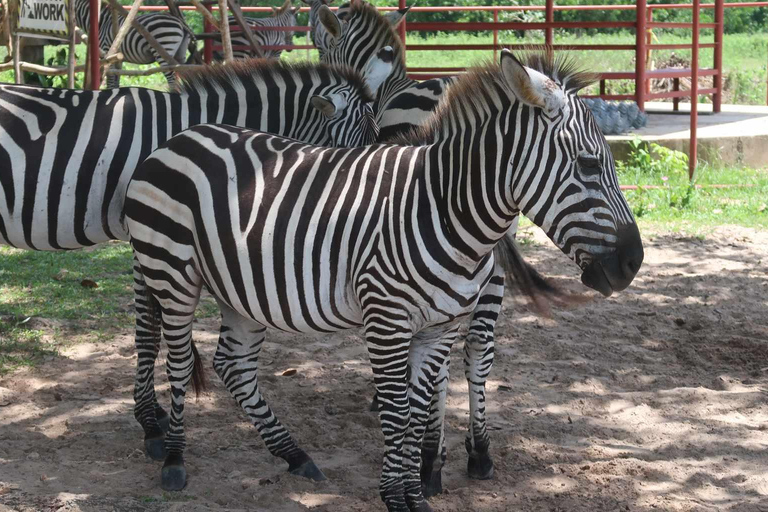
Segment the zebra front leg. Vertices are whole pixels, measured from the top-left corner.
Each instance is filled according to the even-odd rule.
[[[134,391],[134,414],[144,431],[144,445],[148,455],[154,460],[165,460],[164,432],[168,430],[169,420],[168,413],[160,406],[157,400],[154,383],[155,361],[158,355],[161,336],[160,313],[159,305],[149,296],[140,264],[134,255],[133,264],[136,324],[135,345],[137,356],[137,366]]]
[[[500,311],[504,293],[504,274],[502,268],[497,264],[492,278],[481,293],[478,303],[473,313],[468,336],[465,341],[464,356],[465,376],[468,382],[470,409],[470,423],[465,442],[465,446],[469,455],[467,468],[469,477],[475,479],[489,479],[493,477],[493,462],[489,453],[490,439],[487,430],[485,400],[485,384],[493,365],[494,351],[494,329]]]
[[[449,378],[450,358],[446,358],[446,362],[438,375],[430,407],[429,417],[422,446],[421,481],[424,497],[429,498],[442,493],[442,469],[445,463],[447,456],[445,444],[444,424],[445,408]]]
[[[410,419],[408,431],[404,445],[403,456],[405,472],[404,484],[407,504],[411,512],[427,512],[432,510],[424,497],[422,490],[422,448],[425,442],[425,433],[433,401],[439,392],[436,388],[436,381],[447,374],[447,364],[451,347],[458,336],[458,324],[454,324],[447,332],[445,326],[420,332],[414,339],[410,347],[409,356],[410,380],[409,385]],[[435,455],[441,443],[442,435],[438,434],[437,446],[435,446]]]
[[[258,358],[266,333],[266,327],[240,315],[224,303],[219,301],[222,314],[222,321],[219,341],[213,364],[217,374],[257,429],[272,455],[283,459],[289,464],[288,471],[292,474],[305,477],[317,481],[322,481],[327,478],[307,454],[297,445],[285,428],[276,417],[260,393],[258,386]]]

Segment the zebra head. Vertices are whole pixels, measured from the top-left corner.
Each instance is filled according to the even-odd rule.
[[[551,50],[532,53],[525,59],[525,65],[506,49],[501,56],[501,83],[513,99],[508,122],[513,123],[506,136],[516,138],[524,144],[510,160],[511,203],[547,233],[550,239],[582,269],[582,282],[606,296],[626,288],[632,281],[643,261],[643,247],[638,229],[630,209],[619,187],[614,159],[610,147],[587,107],[577,95],[578,91],[594,80],[593,75],[578,71],[571,61],[554,55]]]
[[[385,46],[392,46],[395,51],[392,76],[400,78],[406,75],[403,60],[403,48],[399,37],[393,28],[403,19],[408,9],[397,10],[391,15],[381,16],[375,7],[364,0],[352,0],[347,4],[342,5],[335,14],[325,5],[321,5],[318,9],[317,17],[325,32],[322,61],[328,63],[349,65],[356,69],[362,69],[376,51]]]
[[[276,19],[277,25],[281,27],[298,26],[298,21],[296,15],[299,11],[301,7],[292,7],[291,0],[285,0],[284,4],[280,7],[271,7],[273,12],[272,17]],[[279,44],[287,46],[293,46],[294,31],[281,32],[282,38]],[[266,52],[265,57],[270,58],[279,58],[281,50],[271,50]],[[288,48],[283,51],[291,52],[293,48]]]
[[[381,83],[388,77],[392,69],[393,51],[391,47],[384,47],[368,63],[362,76],[347,66],[334,66],[330,68],[347,78],[347,82],[340,82],[338,86],[311,98],[310,103],[326,120],[327,141],[321,145],[350,147],[373,144],[378,138],[379,131],[373,110],[374,95],[370,91],[376,91]]]

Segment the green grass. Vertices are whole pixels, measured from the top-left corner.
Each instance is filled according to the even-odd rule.
[[[0,321],[0,376],[18,368],[34,366],[44,360],[45,356],[51,356],[57,353],[56,347],[42,341],[42,331],[24,328],[24,320],[12,319],[8,321]]]

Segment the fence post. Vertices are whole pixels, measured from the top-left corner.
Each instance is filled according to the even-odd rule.
[[[691,97],[690,132],[689,179],[692,180],[697,166],[697,132],[698,110],[698,92],[699,62],[699,34],[700,0],[693,0],[692,54],[691,65],[692,69],[691,86]]]
[[[498,36],[498,30],[496,27],[493,32],[494,56],[494,62],[498,62],[498,47],[499,43]],[[493,19],[496,24],[499,22],[498,11],[496,8],[493,12]]]
[[[635,80],[636,102],[640,110],[644,112],[646,61],[646,22],[647,0],[637,0],[636,5],[636,65]]]
[[[404,17],[400,23],[398,28],[400,37],[404,48],[407,48],[406,43],[406,25],[407,21]],[[400,9],[404,9],[407,7],[406,0],[399,0],[398,7]],[[403,63],[405,66],[406,56],[407,52],[403,51]]]
[[[203,57],[205,64],[211,65],[213,58],[213,41],[209,38],[205,38],[203,45]],[[209,33],[213,32],[214,27],[210,22],[207,17],[203,16],[203,30],[205,33]],[[209,11],[209,8],[206,4],[205,9]]]
[[[74,15],[74,0],[68,0],[67,5],[67,21],[69,37],[68,45],[67,64],[68,73],[67,86],[70,89],[74,89],[75,84],[76,48],[75,41],[76,37],[76,33]]]
[[[722,60],[724,21],[724,0],[715,0],[715,14],[714,19],[716,25],[714,39],[715,46],[714,51],[714,62],[713,66],[717,73],[713,78],[715,91],[717,92],[713,95],[713,112],[717,113],[721,112],[722,97],[723,71]]]
[[[553,45],[553,28],[551,25],[554,21],[554,0],[546,0],[545,20],[546,24],[545,33],[545,45]]]
[[[89,36],[88,41],[88,56],[90,79],[87,85],[91,90],[98,90],[100,87],[100,81],[101,77],[100,68],[99,28],[100,6],[100,0],[90,0],[89,4],[90,14],[90,21],[88,31]]]
[[[650,65],[653,70],[651,55],[652,50],[650,46],[652,43],[652,29],[645,30],[647,34],[646,41],[646,65]],[[653,20],[653,9],[648,7],[647,14],[647,23],[651,23]],[[645,90],[647,94],[651,94],[651,83],[650,79],[646,79],[645,84]]]

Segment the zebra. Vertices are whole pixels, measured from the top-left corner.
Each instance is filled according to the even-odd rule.
[[[273,16],[264,18],[245,18],[250,27],[292,27],[298,24],[296,14],[301,7],[292,7],[290,0],[286,0],[281,8],[272,7]],[[254,30],[254,36],[260,48],[271,46],[293,46],[293,31],[280,31]],[[250,48],[250,44],[246,37],[241,34],[233,34],[231,38],[233,49],[233,58],[242,59],[255,56]],[[279,49],[262,49],[263,57],[279,59],[283,50]],[[229,16],[229,23],[232,28],[240,29],[234,16]],[[287,53],[292,50],[286,49]]]
[[[385,47],[371,62],[364,77],[349,68],[314,64],[288,64],[277,61],[251,60],[180,73],[180,93],[170,93],[138,88],[124,88],[107,91],[87,91],[37,88],[26,86],[0,85],[0,188],[0,244],[26,249],[51,251],[82,248],[110,240],[125,240],[129,238],[121,219],[126,188],[137,165],[159,145],[182,130],[199,123],[214,122],[257,128],[320,145],[351,146],[370,144],[377,136],[370,94],[390,71],[391,49]],[[138,355],[134,413],[145,432],[145,448],[152,457],[163,458],[162,426],[168,415],[158,404],[154,388],[154,362],[159,346],[159,328],[147,308],[143,281],[137,273],[134,285],[136,300],[136,343]]]
[[[139,166],[128,188],[125,211],[130,240],[168,344],[168,373],[174,397],[161,482],[164,489],[181,489],[185,484],[183,411],[186,386],[199,371],[191,345],[193,316],[204,284],[222,307],[221,331],[213,365],[216,372],[259,431],[270,453],[287,461],[290,472],[321,481],[325,476],[283,427],[259,392],[257,376],[258,356],[268,327],[291,332],[332,332],[363,326],[380,406],[380,419],[386,447],[379,490],[389,512],[430,511],[421,489],[421,447],[438,376],[443,372],[460,323],[476,310],[481,293],[497,273],[494,251],[520,212],[535,222],[582,270],[581,282],[607,296],[629,286],[643,261],[642,240],[629,207],[620,191],[611,150],[577,92],[593,79],[550,53],[520,59],[505,49],[500,58],[459,78],[431,122],[399,139],[399,144],[347,149],[324,149],[276,136],[222,125],[201,125],[174,136]]]
[[[346,6],[342,6],[339,10],[344,16],[335,15],[325,4],[317,6],[317,19],[326,32],[321,44],[325,47],[321,61],[329,63],[346,64],[360,70],[379,43],[384,41],[396,51],[393,72],[381,87],[374,107],[380,130],[380,141],[391,140],[426,121],[436,109],[441,97],[457,77],[448,77],[417,82],[407,77],[404,61],[404,48],[394,28],[407,14],[408,8],[393,12],[388,16],[381,16],[374,6],[363,0],[353,0]]]
[[[184,21],[167,13],[149,13],[136,18],[137,22],[144,26],[147,30],[167,52],[179,62],[183,63],[190,40],[194,40],[194,34]],[[130,28],[127,33],[120,49],[124,56],[124,61],[136,64],[151,64],[157,62],[160,66],[168,64],[135,28]],[[99,46],[101,50],[108,51],[114,39],[112,27],[112,9],[104,4],[101,9],[99,17]],[[90,11],[89,0],[75,0],[75,24],[87,33],[89,29]],[[107,75],[107,87],[111,89],[119,87],[120,76],[115,75]],[[171,91],[175,85],[176,81],[173,70],[164,73]],[[118,21],[121,26],[125,19],[122,14],[118,14]]]
[[[321,61],[332,44],[332,40],[330,35],[326,30],[324,26],[319,20],[319,10],[321,6],[330,4],[331,2],[327,0],[302,0],[306,5],[310,6],[309,19],[309,26],[312,27],[312,41],[317,50]],[[410,8],[399,9],[392,11],[387,11],[383,16],[393,27],[397,27],[400,22],[404,20],[406,14]],[[348,2],[341,5],[336,12],[336,16],[340,21],[344,21],[348,15],[350,10],[350,5]]]

